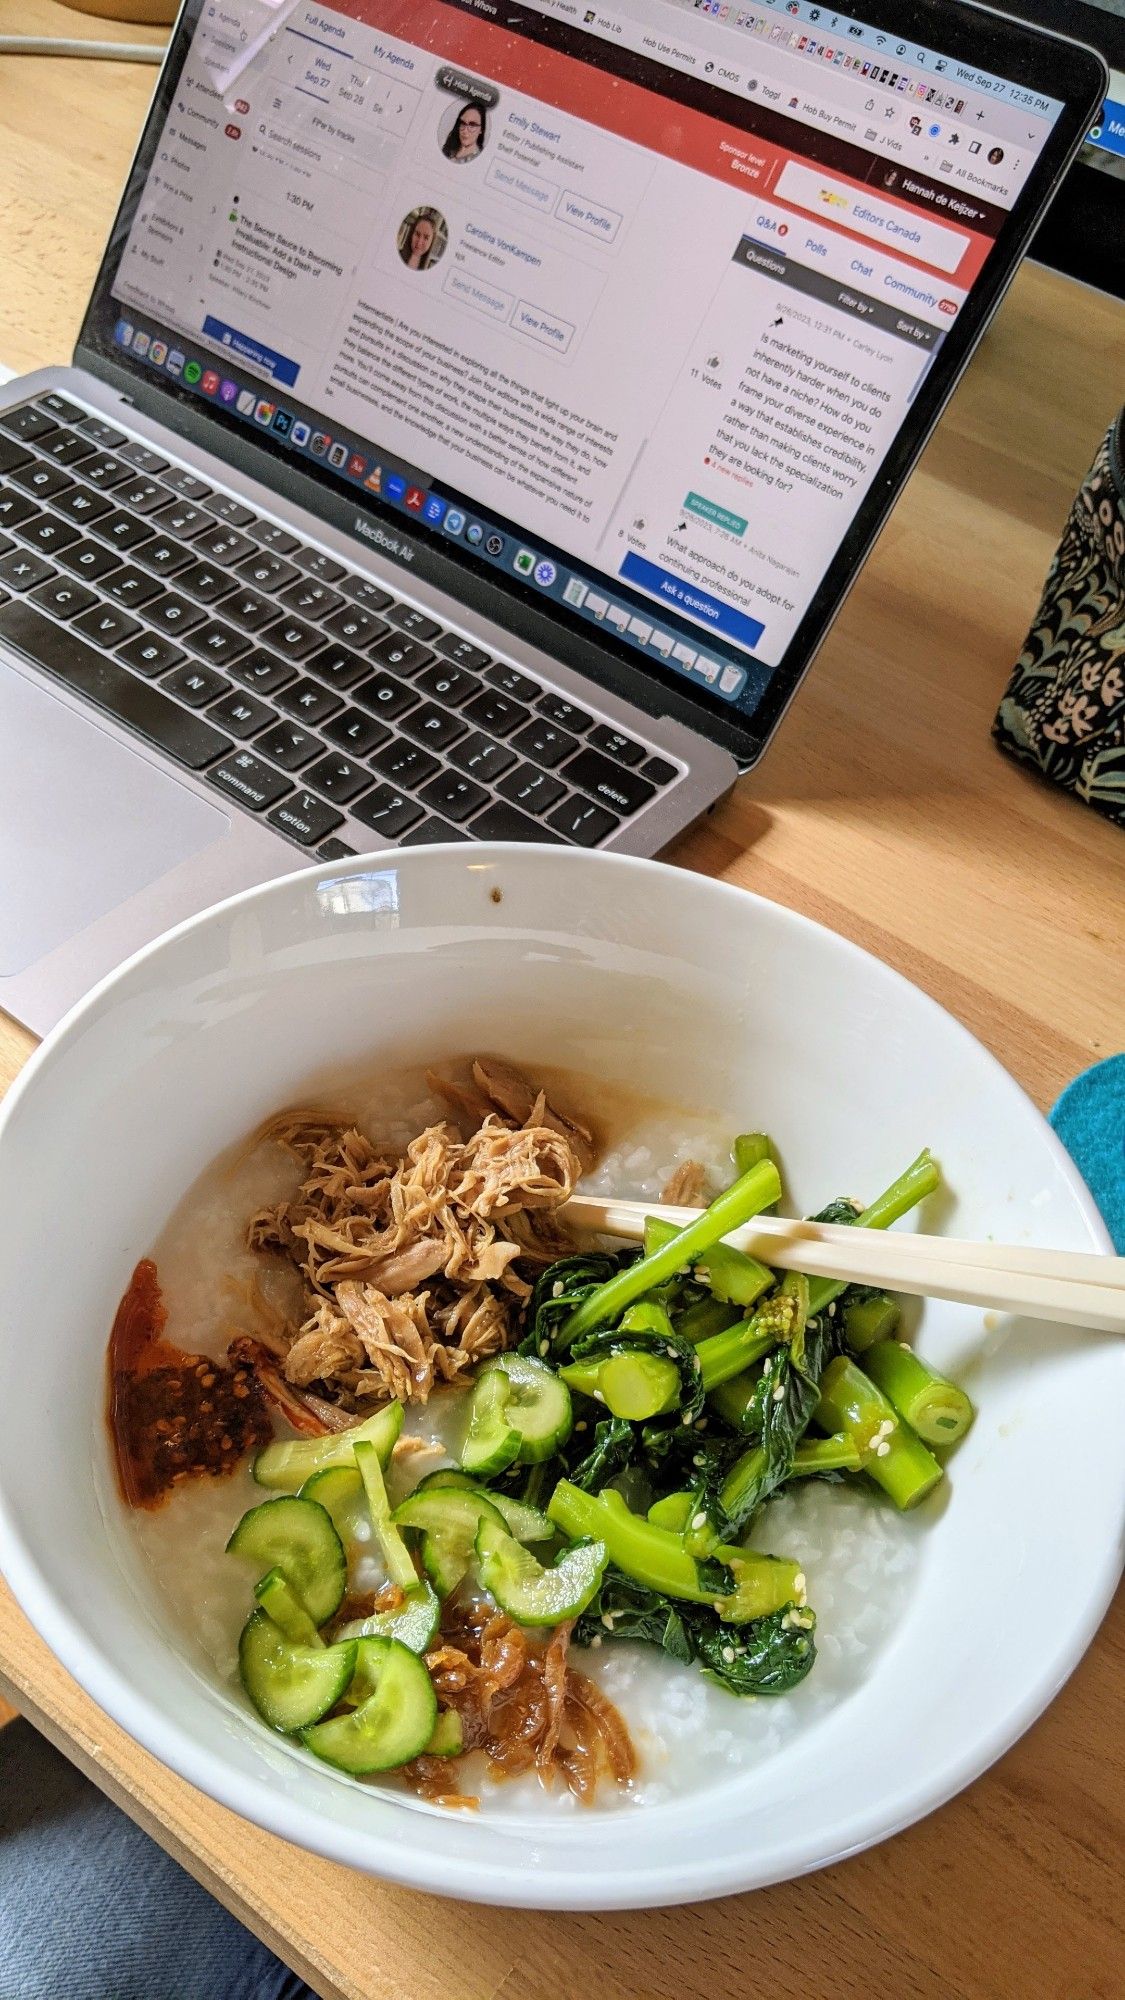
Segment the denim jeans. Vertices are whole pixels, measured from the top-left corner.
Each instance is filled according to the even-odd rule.
[[[0,1730],[0,2000],[315,2000],[310,1990],[22,1719]]]

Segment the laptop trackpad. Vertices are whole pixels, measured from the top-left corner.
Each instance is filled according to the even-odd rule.
[[[226,833],[229,817],[155,766],[5,663],[0,669],[0,976],[16,975]]]

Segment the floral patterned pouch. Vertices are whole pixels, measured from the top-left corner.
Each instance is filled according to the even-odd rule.
[[[1036,767],[1045,777],[1067,789],[1121,826],[1125,822],[1125,409],[1109,431],[1079,493],[1047,576],[1040,607],[993,724],[994,739],[1005,752]]]

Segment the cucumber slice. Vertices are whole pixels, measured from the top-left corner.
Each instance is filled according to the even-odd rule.
[[[308,1749],[334,1767],[357,1776],[396,1768],[424,1752],[437,1722],[437,1700],[430,1677],[422,1661],[397,1639],[373,1636],[354,1643],[357,1655],[354,1687],[363,1699],[351,1713],[303,1728],[300,1736]]]
[[[311,1648],[323,1647],[324,1643],[313,1620],[280,1569],[274,1567],[255,1585],[254,1594],[258,1603],[274,1621],[291,1644]]]
[[[257,1711],[272,1728],[290,1734],[320,1720],[344,1695],[355,1669],[356,1645],[354,1641],[330,1646],[305,1647],[293,1645],[263,1608],[253,1613],[242,1632],[239,1644],[239,1669],[243,1687]]]
[[[518,1457],[522,1434],[508,1419],[508,1407],[511,1397],[511,1386],[506,1375],[499,1372],[481,1372],[472,1391],[469,1406],[469,1424],[462,1452],[463,1467],[471,1475],[490,1475],[503,1470]]]
[[[323,1506],[329,1515],[345,1549],[357,1541],[356,1523],[364,1508],[364,1488],[357,1466],[341,1464],[323,1468],[306,1480],[300,1489],[298,1498],[311,1500]]]
[[[550,1539],[555,1533],[554,1526],[544,1513],[526,1503],[489,1490],[485,1496],[502,1516],[511,1533],[522,1542],[529,1543]],[[413,1491],[419,1493],[448,1488],[479,1490],[473,1478],[459,1467],[445,1467],[426,1475]]]
[[[470,1401],[470,1428],[462,1458],[463,1468],[470,1473],[496,1472],[518,1457],[521,1463],[535,1463],[551,1459],[570,1435],[573,1419],[569,1388],[553,1369],[534,1357],[507,1352],[486,1364],[479,1374]],[[515,1450],[511,1451],[511,1433],[516,1435]]]
[[[279,1569],[318,1627],[331,1617],[340,1604],[346,1585],[346,1561],[341,1541],[326,1510],[316,1502],[293,1495],[267,1501],[248,1511],[237,1525],[226,1546],[227,1552],[255,1562],[261,1569]]]
[[[332,1433],[322,1437],[271,1443],[256,1455],[252,1468],[254,1478],[260,1485],[294,1493],[316,1472],[326,1467],[353,1464],[353,1447],[357,1441],[370,1441],[376,1448],[382,1465],[386,1465],[402,1428],[404,1413],[402,1403],[395,1402],[387,1405],[370,1418],[346,1431]]]
[[[449,1488],[416,1492],[398,1507],[393,1518],[397,1526],[422,1530],[421,1558],[425,1572],[439,1596],[444,1598],[462,1581],[474,1561],[475,1541],[480,1522],[487,1519],[503,1530],[505,1522],[490,1497],[472,1489]]]
[[[381,1467],[375,1445],[368,1441],[360,1441],[355,1445],[354,1456],[362,1480],[373,1525],[389,1578],[405,1590],[413,1589],[417,1582],[417,1573],[408,1550],[392,1520],[391,1510]]]
[[[483,1585],[509,1617],[523,1625],[548,1626],[579,1615],[594,1597],[609,1558],[603,1541],[580,1542],[561,1555],[552,1567],[544,1568],[507,1530],[483,1519],[476,1536],[476,1551]]]
[[[428,1581],[420,1581],[407,1592],[405,1601],[397,1610],[372,1613],[363,1618],[348,1622],[339,1629],[338,1637],[342,1639],[363,1639],[367,1637],[390,1637],[398,1640],[418,1655],[423,1654],[431,1644],[437,1632],[440,1616],[440,1601]]]
[[[464,1732],[461,1718],[456,1710],[448,1709],[440,1712],[432,1735],[426,1746],[425,1755],[443,1757],[455,1757],[464,1750]]]
[[[526,1503],[492,1491],[486,1496],[502,1517],[512,1535],[522,1543],[532,1543],[551,1539],[555,1533],[554,1525],[544,1513]]]

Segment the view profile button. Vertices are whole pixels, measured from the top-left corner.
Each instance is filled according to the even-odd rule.
[[[510,322],[514,329],[525,334],[560,353],[566,353],[576,332],[574,326],[530,302],[520,300]]]

